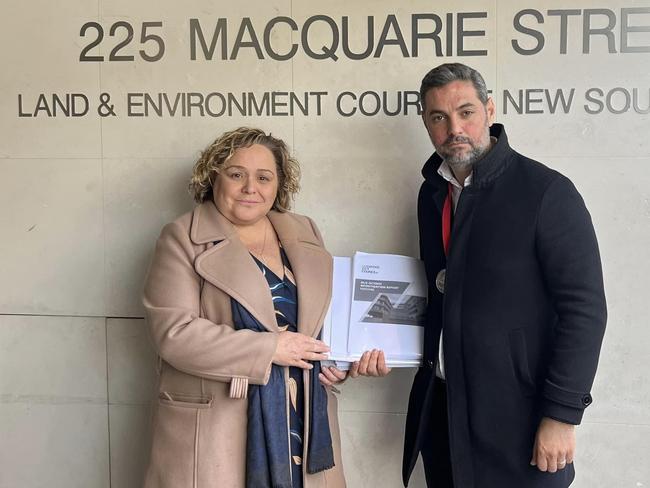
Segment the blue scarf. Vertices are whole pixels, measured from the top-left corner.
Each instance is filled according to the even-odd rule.
[[[292,488],[286,405],[286,394],[283,367],[273,364],[267,385],[249,385],[248,397],[247,464],[246,468],[247,488]],[[310,426],[309,443],[307,451],[307,473],[312,474],[332,468],[334,464],[332,444],[327,412],[327,395],[325,387],[319,382],[320,362],[314,360],[310,375]],[[262,333],[269,333],[237,300],[231,299],[232,316],[235,329],[247,329]]]

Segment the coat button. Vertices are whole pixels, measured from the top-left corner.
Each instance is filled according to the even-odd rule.
[[[591,395],[589,394],[587,394],[582,397],[582,402],[584,406],[589,406],[592,402],[593,401]]]
[[[430,359],[426,361],[426,365],[430,368],[433,369],[435,364],[433,360]]]

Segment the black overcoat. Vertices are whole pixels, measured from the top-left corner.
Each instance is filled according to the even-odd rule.
[[[410,396],[405,437],[403,472],[405,486],[415,464],[429,417],[441,327],[443,334],[448,401],[450,450],[455,488],[566,488],[574,478],[573,464],[554,474],[544,473],[529,465],[538,423],[543,416],[573,424],[580,423],[584,409],[592,402],[590,391],[595,374],[606,321],[606,309],[599,252],[591,218],[579,193],[566,177],[510,149],[503,126],[495,123],[489,131],[498,140],[489,153],[474,166],[472,184],[462,191],[453,221],[450,253],[447,260],[442,247],[441,214],[448,184],[436,173],[442,159],[435,153],[423,167],[424,180],[418,199],[421,256],[425,263],[429,292],[423,365],[417,373]],[[448,272],[444,296],[435,287],[436,273],[445,267]]]

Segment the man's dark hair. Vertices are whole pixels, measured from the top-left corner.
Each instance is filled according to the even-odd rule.
[[[481,74],[473,68],[460,63],[446,63],[438,66],[429,71],[423,78],[420,89],[420,100],[423,111],[425,107],[425,95],[430,89],[444,86],[455,81],[468,81],[472,83],[477,93],[478,98],[483,104],[487,104],[488,96],[486,84]]]

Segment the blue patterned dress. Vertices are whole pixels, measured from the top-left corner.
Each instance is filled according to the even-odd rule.
[[[281,279],[263,263],[254,256],[252,256],[265,277],[270,289],[275,311],[277,323],[280,331],[286,331],[297,332],[297,289],[291,268],[283,248],[279,248],[284,268],[284,275]],[[303,414],[304,410],[303,370],[297,367],[290,367],[287,389],[289,393],[289,417],[290,439],[291,471],[293,488],[302,488],[303,484],[302,473],[303,442],[304,422]]]

